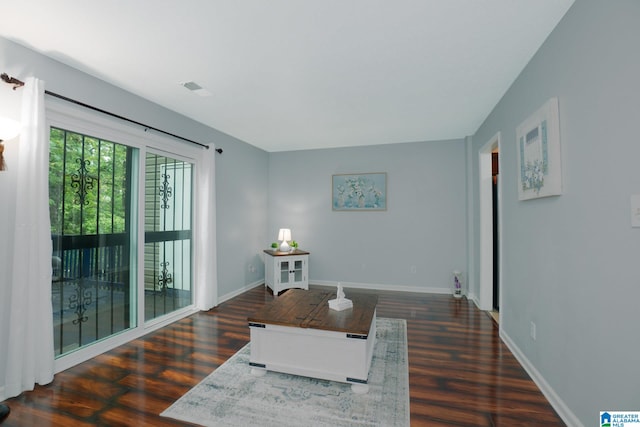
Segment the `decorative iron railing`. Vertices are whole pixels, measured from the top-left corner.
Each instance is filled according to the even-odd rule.
[[[54,326],[54,343],[57,356],[89,343],[102,339],[131,327],[135,322],[130,285],[128,245],[125,234],[109,234],[111,235],[53,236],[54,250],[52,261],[53,272],[52,291],[52,302]]]

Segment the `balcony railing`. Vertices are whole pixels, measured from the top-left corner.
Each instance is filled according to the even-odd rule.
[[[52,299],[54,330],[54,342],[56,355],[63,354],[90,343],[130,328],[135,320],[132,302],[136,299],[130,288],[128,243],[124,234],[72,236],[53,236],[54,250],[52,261],[53,272],[52,291]]]
[[[73,236],[52,236],[54,251],[52,259],[53,274],[52,287],[52,299],[54,330],[54,342],[56,355],[61,355],[91,343],[136,326],[137,291],[131,280],[129,246],[126,233]],[[170,262],[164,257],[157,258],[158,251],[152,251],[145,255],[144,294],[145,319],[151,319],[191,304],[190,286],[182,286],[191,282],[179,269],[181,262]],[[182,247],[190,241],[191,232],[173,232],[159,233],[148,233],[149,245],[165,244],[172,248]],[[187,237],[187,240],[172,240],[179,237]]]

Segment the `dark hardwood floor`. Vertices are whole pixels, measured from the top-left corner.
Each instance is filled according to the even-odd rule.
[[[1,426],[171,426],[186,425],[158,415],[249,341],[248,316],[274,297],[262,287],[257,287],[207,312],[198,313],[56,375],[52,384],[36,388],[6,402],[11,408],[11,414]],[[465,298],[458,300],[446,295],[377,291],[367,291],[379,295],[377,317],[406,318],[408,329],[411,426],[564,426],[562,421],[536,386],[499,338],[497,328],[492,319]],[[348,298],[350,290],[345,289]]]

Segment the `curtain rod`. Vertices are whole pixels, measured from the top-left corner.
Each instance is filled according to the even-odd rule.
[[[209,149],[209,146],[180,136],[134,120],[96,107],[47,90],[45,90],[45,94],[52,96],[77,105],[117,118],[124,121],[138,125],[145,128],[145,131],[150,129],[175,138]],[[19,87],[25,86],[23,82],[13,77],[8,76],[6,73],[1,73],[0,78],[7,83],[14,85],[13,90],[15,90]],[[223,150],[218,147],[215,151],[222,155]]]

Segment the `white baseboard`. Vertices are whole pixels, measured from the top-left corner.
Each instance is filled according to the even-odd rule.
[[[509,336],[500,327],[500,337],[525,370],[529,375],[565,423],[570,427],[585,427],[572,411],[568,407],[524,354]]]
[[[477,296],[472,292],[471,292],[467,294],[467,298],[475,304],[476,308],[480,309],[479,300],[478,302]]]
[[[501,339],[509,349],[521,365],[529,375],[565,423],[570,427],[585,427],[572,411],[568,407],[524,354],[504,330],[502,323],[499,323],[499,335]],[[468,299],[474,302],[476,308],[481,309],[476,294],[468,293]]]
[[[218,297],[218,305],[235,297],[256,287],[262,285],[264,286],[264,280],[260,280],[249,284],[239,289],[224,295]]]
[[[406,286],[402,286],[381,284],[359,283],[354,282],[313,280],[310,284],[313,284],[325,286],[337,286],[339,282],[345,288],[392,291],[424,293],[447,294],[451,294],[451,288],[446,286],[442,287],[438,286],[432,287]]]
[[[451,294],[451,289],[448,287],[429,287],[407,286],[402,286],[379,284],[360,283],[352,282],[324,281],[315,280],[310,282],[311,285],[330,286],[337,286],[339,282],[346,288],[364,289],[371,290],[397,291],[402,292],[430,293],[441,294]],[[218,304],[222,303],[231,299],[258,286],[264,286],[264,280],[260,280],[247,285],[239,289],[224,295],[218,296]]]

